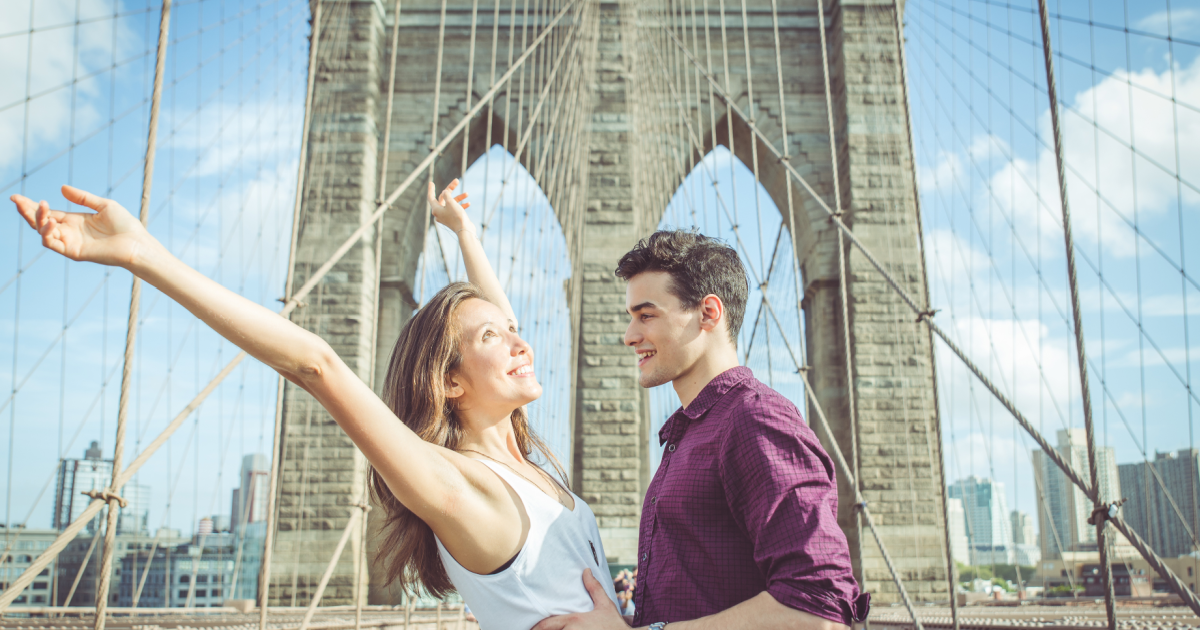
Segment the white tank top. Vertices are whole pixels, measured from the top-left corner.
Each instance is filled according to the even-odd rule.
[[[437,539],[438,552],[452,583],[479,621],[481,630],[528,630],[546,617],[557,615],[591,611],[595,607],[583,583],[583,569],[591,569],[615,607],[616,596],[594,514],[584,501],[572,493],[575,509],[569,510],[530,482],[499,464],[478,459],[504,480],[519,495],[529,519],[529,531],[524,544],[509,567],[495,574],[482,575],[471,572],[458,563]]]

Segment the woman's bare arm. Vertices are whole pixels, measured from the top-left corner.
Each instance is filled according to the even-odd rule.
[[[469,282],[480,288],[489,301],[500,307],[519,329],[519,322],[498,278],[490,264],[475,232],[475,226],[465,212],[470,203],[460,204],[467,196],[466,192],[455,197],[453,193],[460,181],[455,178],[439,196],[435,197],[433,183],[429,183],[428,194],[430,207],[435,219],[455,232],[458,237]]]
[[[438,532],[440,525],[487,522],[508,517],[520,522],[505,488],[491,474],[477,475],[480,465],[448,449],[425,442],[404,425],[323,339],[269,310],[229,290],[183,263],[151,236],[138,221],[117,203],[65,185],[62,193],[69,200],[96,210],[95,214],[52,211],[44,201],[38,204],[18,194],[12,197],[24,219],[41,234],[44,246],[74,260],[124,267],[188,309],[217,332],[310,393],[328,411],[386,481],[399,500]],[[506,541],[481,539],[475,545],[502,544]],[[502,528],[485,528],[484,539]],[[445,528],[464,532],[460,525]]]

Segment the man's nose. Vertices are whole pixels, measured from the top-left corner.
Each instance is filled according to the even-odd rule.
[[[626,330],[623,340],[626,346],[634,346],[641,340],[641,335],[634,330],[635,322],[631,321]]]

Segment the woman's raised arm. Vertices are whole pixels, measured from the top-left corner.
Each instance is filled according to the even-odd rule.
[[[17,194],[11,198],[26,221],[42,235],[42,245],[73,260],[124,267],[188,309],[218,333],[312,394],[331,415],[388,483],[396,497],[438,532],[440,524],[461,530],[461,522],[486,522],[506,510],[507,491],[490,475],[467,473],[480,465],[454,452],[424,441],[404,425],[323,339],[273,312],[229,290],[181,262],[147,232],[140,222],[119,204],[66,185],[61,191],[69,201],[91,208],[96,213],[70,213],[52,210],[45,201],[38,203]]]
[[[431,181],[428,186],[428,198],[431,211],[435,219],[455,232],[459,241],[469,282],[479,287],[488,300],[503,310],[512,321],[514,326],[519,330],[519,322],[498,278],[493,270],[475,233],[475,226],[465,212],[470,204],[459,204],[468,197],[466,193],[454,196],[453,192],[459,184],[459,180],[455,178],[439,196],[434,195],[434,186]]]

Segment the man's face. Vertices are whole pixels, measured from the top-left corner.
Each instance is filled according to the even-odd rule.
[[[665,272],[645,272],[630,278],[626,290],[626,308],[631,317],[624,339],[625,344],[633,348],[638,354],[639,384],[646,389],[673,381],[689,370],[704,350],[700,325],[701,309],[685,310],[679,299],[669,291],[673,279]]]

